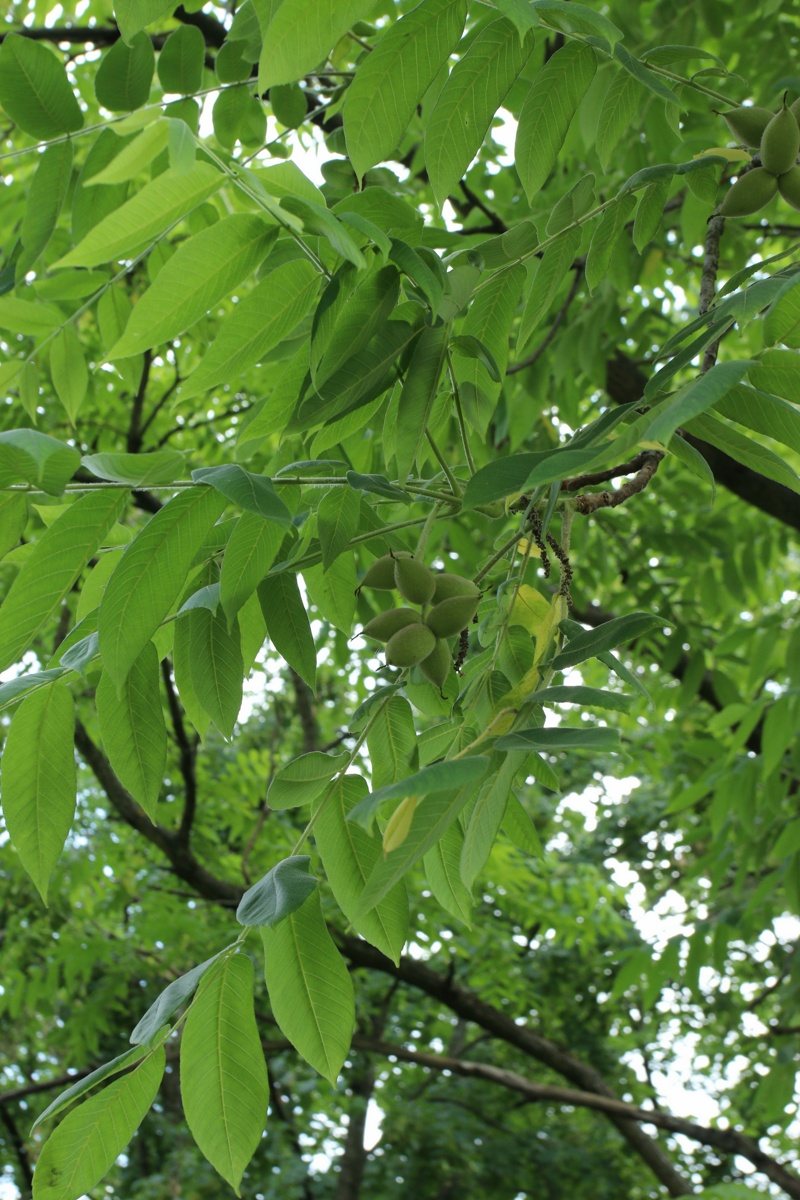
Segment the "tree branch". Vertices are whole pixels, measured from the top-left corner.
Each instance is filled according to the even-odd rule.
[[[653,451],[644,452],[645,461],[635,476],[628,480],[615,491],[606,491],[581,495],[576,498],[575,503],[576,511],[584,515],[588,515],[602,508],[612,508],[620,505],[632,496],[644,490],[648,485],[664,456],[663,452]]]
[[[0,1101],[0,1119],[6,1128],[10,1142],[18,1161],[21,1176],[26,1194],[30,1195],[33,1182],[33,1171],[23,1138],[12,1115],[6,1107],[6,1098],[2,1097]]]
[[[175,739],[179,752],[179,767],[184,785],[184,805],[178,835],[188,845],[196,811],[197,797],[196,763],[197,739],[190,740],[183,721],[183,716],[174,685],[169,662],[166,658],[161,663],[162,673]]]
[[[520,362],[509,365],[506,370],[506,375],[513,375],[524,370],[533,365],[549,346],[566,318],[570,307],[580,287],[583,277],[583,270],[575,268],[575,273],[571,287],[560,309],[554,318],[549,330],[540,343],[528,357]]]
[[[704,315],[712,305],[715,297],[716,281],[719,266],[720,248],[720,241],[725,225],[725,218],[716,214],[708,222],[706,231],[704,260],[702,269],[699,302],[699,315]],[[715,365],[721,340],[719,337],[707,347],[704,353],[701,366],[701,373],[705,373]]]
[[[126,437],[126,449],[128,453],[137,454],[141,448],[142,436],[141,424],[144,402],[148,386],[152,361],[152,350],[145,350],[143,357],[143,368],[140,382],[132,403],[128,430]]]

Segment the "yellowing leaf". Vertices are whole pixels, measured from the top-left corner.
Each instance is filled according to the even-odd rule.
[[[419,802],[419,796],[409,796],[404,799],[388,820],[383,837],[383,851],[385,856],[402,844],[408,835],[416,808]]]
[[[522,584],[519,589],[512,605],[509,624],[521,625],[532,635],[537,636],[542,623],[546,620],[550,611],[550,602],[538,590],[527,584]]]

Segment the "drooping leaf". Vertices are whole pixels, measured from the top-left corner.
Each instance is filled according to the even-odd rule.
[[[346,774],[337,779],[332,790],[315,814],[314,837],[333,894],[348,921],[354,924],[357,931],[396,963],[399,958],[408,933],[409,919],[408,897],[404,883],[400,882],[372,909],[356,921],[354,915],[366,881],[381,856],[380,839],[370,836],[348,819],[348,814],[369,791],[366,782],[361,775]]]
[[[733,425],[708,413],[704,413],[687,423],[687,432],[699,437],[722,450],[738,462],[762,475],[779,483],[796,492],[800,492],[800,476],[792,468],[783,456],[738,431]]]
[[[522,45],[513,23],[504,17],[485,27],[474,39],[466,52],[453,69],[428,119],[425,137],[425,163],[439,208],[463,175],[482,143],[493,117],[533,50],[533,36],[529,36]]]
[[[372,767],[372,785],[375,790],[394,783],[403,777],[410,767],[417,739],[412,710],[407,700],[393,695],[377,714],[367,736],[367,741]]]
[[[36,1119],[31,1127],[31,1133],[45,1121],[72,1104],[76,1100],[108,1078],[119,1073],[143,1059],[148,1049],[144,1046],[134,1046],[75,1082],[61,1093],[56,1098]]]
[[[180,26],[170,34],[159,53],[157,67],[158,76],[165,92],[189,95],[199,90],[202,84],[202,75],[205,51],[205,42],[199,28],[185,24]]]
[[[130,199],[105,216],[90,229],[76,247],[55,264],[60,267],[82,266],[89,267],[125,257],[140,250],[219,189],[225,177],[208,163],[199,162],[187,173],[169,168],[145,186]]]
[[[392,25],[359,67],[346,93],[344,112],[344,124],[348,153],[357,176],[361,179],[366,170],[390,156],[399,143],[414,114],[415,109],[460,38],[466,18],[466,3],[462,0],[424,0]]]
[[[174,4],[169,0],[115,0],[114,9],[116,20],[123,38],[128,44],[132,42],[138,32],[167,14],[173,12]]]
[[[218,953],[172,981],[159,995],[136,1025],[130,1036],[130,1041],[134,1046],[146,1045],[172,1017],[185,1000],[192,995],[206,971],[220,957]]]
[[[357,579],[355,561],[352,554],[342,554],[326,570],[320,565],[303,568],[303,578],[310,601],[322,617],[349,637],[352,631],[356,601]]]
[[[215,467],[200,468],[192,472],[193,482],[205,484],[214,489],[231,502],[263,519],[285,526],[291,524],[291,515],[283,502],[277,495],[269,477],[252,474],[237,464],[226,464]]]
[[[265,255],[275,232],[256,215],[234,214],[201,231],[182,244],[161,270],[155,281],[136,304],[122,336],[109,352],[109,358],[127,358],[176,337],[202,317],[250,273]]]
[[[73,424],[86,394],[89,375],[82,346],[73,325],[66,325],[53,339],[50,352],[50,370],[54,388],[70,419]]]
[[[551,665],[554,670],[562,670],[576,665],[603,652],[609,651],[626,642],[639,638],[659,627],[664,627],[667,623],[665,619],[654,614],[642,612],[635,612],[626,616],[615,618],[594,629],[587,630],[572,637],[555,657]]]
[[[74,1200],[96,1186],[125,1148],[154,1101],[165,1067],[165,1051],[160,1047],[150,1053],[135,1070],[112,1083],[70,1113],[47,1141],[38,1160],[34,1193],[36,1200]]]
[[[316,650],[306,610],[301,597],[296,576],[289,572],[282,572],[264,579],[258,586],[258,593],[270,640],[280,655],[313,689],[316,681]]]
[[[538,262],[519,328],[517,347],[518,355],[524,352],[532,336],[549,310],[566,276],[571,269],[583,235],[580,229],[572,229],[564,232],[555,243],[547,248]]]
[[[152,643],[148,643],[133,664],[119,696],[110,678],[104,674],[97,689],[96,702],[104,748],[119,780],[142,806],[153,821],[166,763],[167,749],[167,735],[159,694],[159,672],[158,655]]]
[[[309,871],[310,855],[295,855],[282,860],[245,893],[237,908],[236,917],[241,924],[247,926],[272,927],[300,908],[317,885],[317,880]]]
[[[265,973],[271,1008],[281,1030],[305,1060],[334,1085],[349,1050],[355,1017],[353,985],[348,971],[331,938],[323,919],[318,893],[307,898],[302,906],[273,928],[260,927],[265,959]]]
[[[193,691],[199,705],[211,718],[224,737],[230,740],[242,703],[244,670],[238,624],[235,618],[229,631],[227,618],[221,614],[217,615],[205,607],[197,607],[186,619],[190,621],[189,639],[190,667]]]
[[[606,276],[615,247],[636,204],[636,200],[632,195],[628,195],[617,202],[603,215],[594,232],[587,257],[586,266],[586,278],[590,291],[594,291]]]
[[[444,792],[450,793],[479,780],[483,777],[489,765],[489,760],[486,756],[477,755],[466,758],[436,763],[397,781],[374,791],[354,808],[347,819],[355,822],[369,832],[375,817],[384,803],[391,800],[398,800],[413,795],[426,797]]]
[[[50,878],[72,823],[76,796],[76,772],[73,746],[74,724],[74,701],[65,682],[57,680],[25,698],[15,713],[8,731],[1,763],[2,811],[10,839],[46,906]]]
[[[245,511],[239,519],[226,545],[220,576],[220,597],[222,605],[230,623],[265,576],[275,559],[284,536],[284,529],[281,523],[266,520],[256,513]]]
[[[598,125],[596,148],[603,168],[608,169],[613,153],[628,127],[642,97],[641,87],[637,80],[628,73],[619,70],[613,77],[602,103]]]
[[[20,239],[25,249],[20,261],[20,270],[32,267],[48,243],[54,231],[65,200],[72,177],[73,147],[71,141],[65,141],[48,147],[40,157],[30,190],[20,233]]]
[[[181,1095],[187,1123],[202,1153],[238,1195],[241,1177],[259,1142],[265,1125],[268,1100],[267,1072],[253,1009],[254,968],[249,957],[240,953],[225,958],[203,982],[186,1019],[181,1044]]]
[[[489,351],[501,376],[505,373],[509,352],[509,335],[525,277],[524,266],[517,265],[490,278],[486,286],[475,298],[462,325],[461,333],[478,339]],[[457,360],[454,365],[465,414],[470,424],[484,437],[500,394],[501,386],[479,358]]]
[[[402,481],[409,475],[425,441],[426,430],[436,396],[440,376],[446,360],[449,330],[449,326],[441,325],[424,328],[416,343],[405,376],[399,402],[395,434],[395,454],[398,478]]]
[[[155,68],[155,56],[151,38],[141,31],[132,38],[129,45],[123,40],[117,41],[103,55],[95,77],[95,93],[99,104],[113,112],[130,112],[146,103],[148,99]]]
[[[514,778],[524,763],[526,756],[524,752],[508,754],[494,764],[497,773],[483,785],[469,815],[469,821],[465,833],[460,858],[460,876],[467,888],[471,889],[487,862],[504,817]]]
[[[318,510],[318,531],[324,569],[327,570],[349,545],[350,540],[358,531],[361,504],[359,494],[346,487],[334,487],[322,497]]]
[[[125,493],[110,489],[85,495],[74,501],[40,537],[11,585],[0,607],[0,670],[17,661],[47,624],[120,515],[126,500]]]
[[[566,43],[549,58],[537,76],[521,110],[516,141],[516,166],[527,197],[531,200],[543,185],[553,168],[563,145],[572,117],[594,77],[596,69],[596,53],[591,46],[575,41]]]
[[[264,32],[263,48],[259,66],[258,90],[264,93],[270,86],[295,82],[311,69],[324,62],[330,50],[355,22],[368,14],[372,7],[370,0],[283,0]]]
[[[39,141],[74,132],[82,128],[84,119],[63,66],[54,52],[43,43],[13,32],[5,33],[0,52],[0,104],[9,118],[23,130]]]
[[[587,726],[579,728],[570,728],[564,727],[527,729],[514,732],[497,739],[495,746],[498,751],[538,750],[553,751],[581,749],[614,750],[619,746],[619,734],[617,730],[603,727]]]
[[[221,514],[226,504],[225,497],[212,488],[194,487],[177,494],[156,514],[129,545],[106,587],[99,613],[99,639],[104,665],[117,689],[121,689],[129,670],[177,599],[184,585],[187,572],[210,527]]]
[[[53,496],[60,496],[66,484],[80,464],[80,456],[76,450],[39,431],[27,429],[0,431],[0,487],[6,488],[10,483],[20,480],[27,482]]]
[[[459,868],[465,839],[464,833],[459,822],[455,819],[445,830],[439,839],[424,855],[423,864],[427,881],[433,894],[444,909],[470,928],[472,924],[472,897],[461,877]]]
[[[267,792],[267,800],[270,807],[274,809],[294,808],[311,802],[325,791],[330,780],[338,773],[343,770],[349,759],[347,754],[334,755],[317,751],[313,751],[302,755],[277,771]]]
[[[142,488],[169,483],[180,477],[184,467],[184,457],[181,452],[165,450],[139,454],[117,453],[102,453],[83,456],[80,463],[100,479],[121,483],[136,488]]]

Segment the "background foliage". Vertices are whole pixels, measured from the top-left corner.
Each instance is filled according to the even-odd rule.
[[[477,0],[248,0],[234,9],[151,0],[82,0],[73,7],[12,3],[0,46],[3,188],[0,288],[0,643],[3,807],[0,1158],[12,1193],[65,1200],[82,1195],[291,1197],[616,1196],[799,1194],[795,1089],[800,1008],[800,821],[797,816],[800,308],[793,208],[780,197],[741,222],[712,215],[738,172],[758,164],[716,114],[746,101],[775,110],[800,94],[797,12],[778,3]],[[456,660],[439,689],[416,667],[393,670],[359,629],[398,599],[358,583],[391,550],[478,582],[483,597],[442,661]],[[366,1113],[382,1114],[381,1142],[364,1150]]]

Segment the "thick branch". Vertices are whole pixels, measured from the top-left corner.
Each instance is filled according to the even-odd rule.
[[[547,1066],[585,1091],[616,1099],[613,1092],[594,1068],[582,1062],[556,1044],[527,1027],[516,1024],[513,1017],[498,1010],[454,980],[441,976],[422,963],[410,958],[402,958],[398,966],[369,944],[351,935],[337,935],[340,947],[353,965],[382,971],[420,990],[438,1000],[460,1017],[475,1024]],[[673,1166],[658,1144],[638,1127],[634,1121],[610,1114],[610,1118],[625,1139],[673,1196],[689,1195],[693,1188]]]
[[[648,1124],[679,1134],[727,1154],[743,1156],[795,1200],[800,1200],[800,1178],[762,1151],[755,1140],[735,1130],[713,1129],[659,1110],[643,1109],[615,1098],[590,1092],[533,1082],[513,1072],[485,1063],[468,1061],[412,1050],[356,1035],[353,1044],[364,1051],[415,1063],[439,1071],[446,1070],[458,1075],[486,1080],[522,1094],[529,1100],[593,1109],[608,1115]]]
[[[648,485],[664,456],[660,451],[644,451],[645,461],[634,477],[628,480],[615,491],[605,491],[597,493],[585,494],[577,497],[575,503],[576,511],[584,515],[590,514],[601,508],[611,508],[619,506],[632,496],[644,490]]]
[[[4,1101],[0,1099],[0,1120],[5,1125],[10,1143],[17,1158],[20,1170],[20,1174],[27,1196],[31,1192],[33,1180],[33,1173],[30,1161],[23,1138],[12,1115],[6,1107]]]
[[[184,785],[184,806],[179,829],[179,837],[188,844],[196,810],[197,800],[196,762],[197,741],[188,736],[173,681],[169,661],[165,658],[161,664],[164,683],[172,724],[179,753],[179,767]]]
[[[794,529],[800,531],[800,496],[785,486],[767,478],[745,466],[710,444],[685,432],[684,439],[699,451],[706,460],[717,482],[749,504]],[[607,365],[606,387],[612,399],[619,404],[638,404],[641,400],[647,377],[626,355],[618,351]]]

